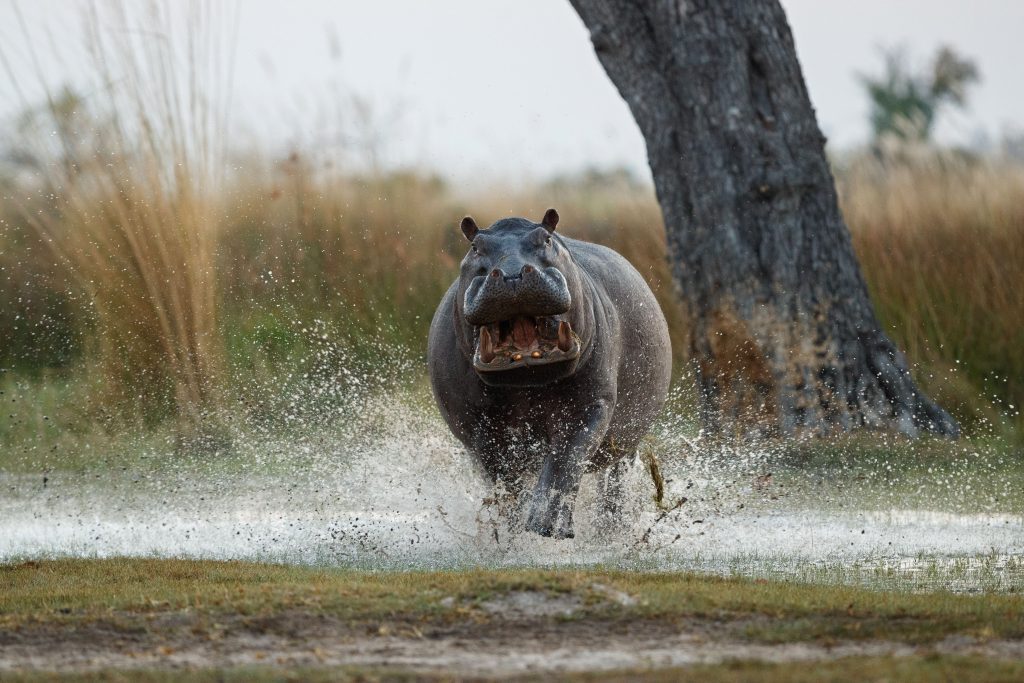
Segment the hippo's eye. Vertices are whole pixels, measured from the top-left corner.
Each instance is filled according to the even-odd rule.
[[[478,252],[478,248],[476,244],[475,243],[471,243],[471,248],[474,253],[476,253]]]
[[[552,238],[550,236],[545,239],[545,245],[547,246],[551,246],[552,242]]]

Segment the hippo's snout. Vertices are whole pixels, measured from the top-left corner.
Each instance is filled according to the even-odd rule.
[[[568,312],[572,302],[570,292],[564,275],[555,267],[540,269],[528,264],[521,265],[507,263],[491,269],[487,274],[475,277],[466,291],[465,295],[463,315],[470,324],[479,326],[523,316],[537,317],[558,315]],[[508,268],[509,264],[519,268]]]

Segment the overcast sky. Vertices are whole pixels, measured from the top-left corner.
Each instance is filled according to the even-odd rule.
[[[540,175],[586,166],[624,164],[647,175],[643,143],[626,107],[596,61],[586,31],[566,0],[376,0],[372,2],[349,0],[245,0],[238,5],[233,112],[237,139],[283,149],[296,140],[324,145],[324,119],[337,92],[356,93],[373,103],[374,117],[392,162],[432,166],[451,176],[505,178]],[[924,63],[939,44],[949,44],[978,63],[984,81],[972,91],[970,111],[943,120],[938,133],[943,140],[971,143],[986,134],[995,139],[1005,127],[1024,126],[1024,0],[784,0],[819,121],[832,144],[843,148],[867,139],[867,103],[854,74],[881,70],[880,46],[904,45],[911,59]],[[50,84],[80,81],[83,61],[73,48],[80,36],[79,0],[22,0],[18,5]],[[0,4],[0,47],[22,85],[32,98],[30,61],[13,3]],[[17,95],[8,75],[0,70],[0,116],[18,109]]]

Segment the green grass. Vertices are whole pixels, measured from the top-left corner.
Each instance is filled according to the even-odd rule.
[[[969,513],[987,511],[1014,514],[1024,514],[1024,500],[1017,493],[1024,488],[1024,449],[1012,439],[980,436],[951,441],[943,438],[922,438],[911,440],[899,437],[860,434],[780,445],[770,467],[775,470],[781,481],[801,489],[819,506],[826,492],[830,498],[864,509],[882,510],[915,508]]]
[[[297,610],[329,615],[350,623],[457,621],[478,618],[480,602],[511,591],[530,590],[576,595],[584,606],[578,617],[610,621],[699,619],[719,622],[742,638],[765,643],[883,639],[925,644],[956,634],[982,639],[1024,637],[1024,596],[1013,594],[976,596],[939,592],[924,594],[873,591],[845,586],[824,586],[667,573],[635,573],[597,569],[552,571],[528,569],[439,572],[363,572],[248,563],[181,560],[115,559],[41,561],[0,567],[0,580],[6,588],[0,596],[0,629],[46,625],[67,627],[113,618],[126,629],[155,614],[176,614],[195,620],[233,615],[269,615]],[[604,600],[595,583],[632,595],[636,602],[626,606]]]
[[[1024,638],[1024,599],[1019,595],[964,596],[942,592],[915,594],[755,580],[725,579],[675,573],[651,574],[601,570],[472,570],[452,572],[363,572],[237,562],[136,559],[43,561],[0,566],[0,632],[23,644],[39,634],[45,642],[129,642],[134,651],[173,651],[190,643],[216,642],[247,633],[301,644],[311,625],[333,624],[334,638],[409,638],[454,637],[471,647],[473,639],[486,630],[513,638],[515,633],[633,633],[699,633],[712,648],[716,641],[768,645],[803,644],[826,648],[843,643],[902,643],[915,647],[907,656],[851,656],[818,662],[769,663],[750,660],[677,668],[548,675],[552,679],[576,681],[838,681],[1021,680],[1024,662],[942,652],[950,637],[967,638],[976,644]],[[276,681],[280,680],[349,681],[460,680],[452,674],[390,667],[272,666],[216,668],[106,670],[68,674],[37,672],[3,673],[4,681]],[[485,610],[485,602],[515,591],[538,592],[562,599],[572,597],[580,607],[570,615],[534,616],[520,623]],[[612,600],[610,591],[626,592],[633,601]],[[524,676],[520,680],[540,680],[546,676]]]

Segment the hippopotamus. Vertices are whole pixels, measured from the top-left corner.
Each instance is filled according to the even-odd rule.
[[[526,477],[540,471],[525,516],[525,530],[560,539],[574,537],[573,508],[583,473],[606,470],[634,453],[665,402],[671,376],[671,348],[667,324],[658,303],[644,279],[623,256],[605,246],[557,235],[558,212],[549,208],[539,224],[523,218],[505,218],[482,230],[467,215],[460,227],[470,244],[457,278],[441,300],[430,326],[428,349],[429,374],[434,397],[447,426],[477,460],[493,483],[501,482],[518,500]]]

